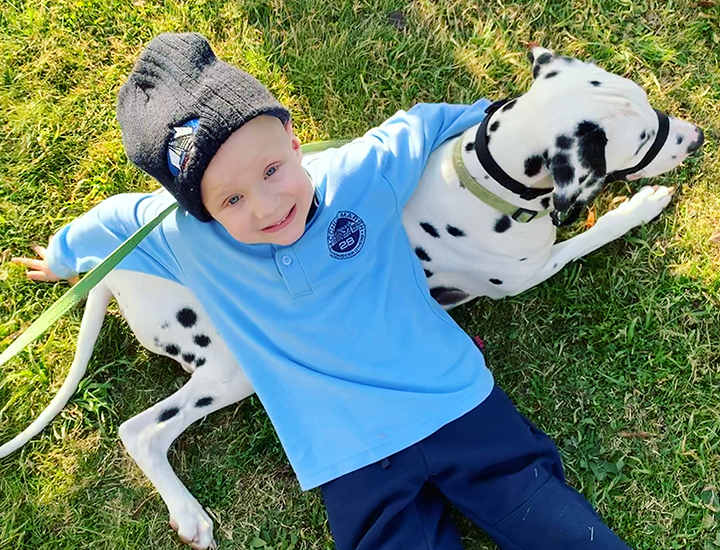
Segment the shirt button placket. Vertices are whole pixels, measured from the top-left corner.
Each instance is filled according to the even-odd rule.
[[[302,265],[290,246],[284,250],[276,250],[275,260],[278,270],[286,285],[290,294],[294,297],[301,296],[312,292],[304,270],[302,269]]]

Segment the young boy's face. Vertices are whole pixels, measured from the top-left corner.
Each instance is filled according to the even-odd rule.
[[[258,116],[237,129],[223,144],[212,159],[203,176],[201,187],[202,200],[208,212],[217,221],[237,240],[247,244],[270,243],[280,245],[291,245],[304,234],[306,220],[313,197],[313,188],[309,177],[301,165],[302,154],[299,140],[295,137],[290,121],[285,126],[279,118],[271,116]]]

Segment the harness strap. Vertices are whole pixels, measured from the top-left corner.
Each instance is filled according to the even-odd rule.
[[[462,159],[462,138],[458,137],[453,148],[452,159],[452,165],[462,185],[466,187],[473,195],[489,206],[499,211],[517,221],[521,223],[527,223],[534,219],[538,219],[548,214],[550,210],[537,211],[516,206],[506,201],[494,194],[479,183],[468,171]]]
[[[475,149],[477,157],[480,163],[490,176],[494,179],[501,185],[521,198],[528,201],[533,200],[541,196],[552,192],[554,188],[531,188],[514,179],[502,170],[492,157],[489,151],[488,144],[487,127],[491,117],[496,111],[510,100],[506,99],[497,101],[492,104],[485,110],[486,116],[483,120],[478,128],[475,138]]]
[[[626,179],[628,175],[638,172],[647,166],[657,155],[665,143],[669,134],[669,117],[657,109],[653,109],[657,115],[659,124],[657,133],[653,144],[638,164],[633,167],[623,170],[616,171],[606,175],[605,184]]]

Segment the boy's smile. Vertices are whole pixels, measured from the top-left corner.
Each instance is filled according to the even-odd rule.
[[[290,121],[284,126],[278,118],[271,116],[258,116],[245,124],[231,135],[214,156],[204,174],[201,187],[203,203],[210,214],[238,241],[248,244],[270,243],[281,245],[291,245],[304,234],[306,219],[312,202],[313,190],[309,177],[301,165],[302,155],[299,140],[295,137]]]

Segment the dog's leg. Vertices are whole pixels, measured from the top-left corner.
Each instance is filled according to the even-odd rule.
[[[177,531],[181,539],[197,549],[216,548],[212,533],[213,524],[209,516],[174,473],[167,459],[167,451],[172,442],[191,424],[210,413],[240,400],[254,393],[252,386],[242,371],[233,360],[224,365],[207,364],[196,370],[188,382],[176,393],[121,425],[119,434],[130,455],[154,485],[169,509],[171,526]]]
[[[551,277],[569,263],[578,259],[594,251],[604,245],[620,237],[635,227],[648,222],[658,216],[671,200],[673,189],[662,186],[651,187],[647,186],[643,188],[629,200],[622,203],[615,209],[600,217],[592,228],[568,240],[553,246],[551,256],[547,264],[532,279],[528,280],[524,286],[512,293],[516,295],[527,290]]]

